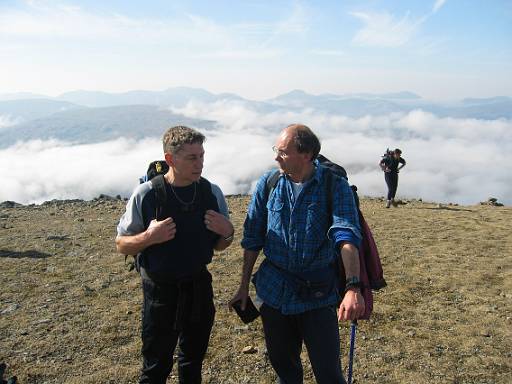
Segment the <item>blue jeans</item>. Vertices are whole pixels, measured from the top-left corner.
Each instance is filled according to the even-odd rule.
[[[179,383],[194,384],[201,382],[201,373],[202,363],[207,349],[215,313],[211,280],[211,276],[207,271],[204,279],[179,285],[173,284],[161,284],[148,279],[142,279],[144,299],[142,315],[142,346],[143,364],[139,384],[165,384],[173,365],[173,354],[179,341],[178,366]]]
[[[317,383],[322,384],[342,384],[346,383],[343,377],[340,356],[340,347],[338,323],[335,307],[325,307],[294,315],[284,315],[278,310],[264,304],[260,309],[268,352],[271,363],[279,378],[280,384],[303,384],[303,370],[300,358],[303,341],[307,349],[309,357]]]
[[[392,172],[387,172],[389,173],[385,173],[385,179],[388,189],[387,200],[391,200],[394,199],[397,191],[398,181],[398,173]]]

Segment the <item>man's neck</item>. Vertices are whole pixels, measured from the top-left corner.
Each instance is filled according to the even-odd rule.
[[[313,175],[315,171],[315,167],[313,163],[312,162],[307,164],[307,166],[303,168],[302,172],[294,174],[289,174],[290,180],[296,183],[303,183],[309,180]]]
[[[175,176],[176,175],[172,172],[172,168],[163,176],[167,183],[168,183],[172,186],[177,187],[183,187],[188,186],[192,184],[192,182],[187,180],[183,180]]]

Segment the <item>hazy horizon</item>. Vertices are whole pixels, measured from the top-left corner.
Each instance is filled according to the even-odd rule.
[[[320,91],[314,92],[308,92],[299,88],[294,88],[272,94],[268,94],[263,97],[250,97],[243,93],[238,93],[228,92],[249,101],[264,102],[295,91],[304,92],[312,96],[319,96],[331,94],[343,97],[355,97],[368,96],[379,97],[383,95],[408,92],[418,96],[423,102],[444,103],[458,103],[464,100],[473,99],[490,99],[500,97],[508,97],[512,98],[512,87],[507,93],[482,95],[477,93],[460,94],[455,97],[425,97],[421,94],[411,89],[392,89],[387,91],[375,92],[367,90],[352,90],[348,93],[341,90],[337,92]],[[127,88],[123,90],[108,90],[92,88],[84,89],[67,88],[59,92],[49,93],[38,93],[26,91],[21,91],[0,93],[0,101],[8,101],[38,99],[58,100],[67,95],[79,92],[90,93],[96,93],[110,95],[124,95],[136,92],[164,92],[170,89],[194,89],[203,90],[216,96],[228,93],[227,91],[209,89],[205,87],[200,87],[181,85],[172,85],[174,86],[143,89],[135,89]]]

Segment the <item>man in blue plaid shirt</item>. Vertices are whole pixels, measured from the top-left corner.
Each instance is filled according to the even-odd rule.
[[[261,249],[266,256],[253,278],[258,298],[263,302],[260,309],[269,357],[281,383],[292,384],[303,382],[303,371],[300,356],[303,341],[306,346],[317,383],[345,383],[341,369],[338,320],[355,320],[365,312],[364,300],[360,292],[358,247],[361,240],[357,211],[352,193],[346,180],[333,174],[327,175],[330,171],[315,160],[320,151],[320,142],[314,133],[305,125],[293,124],[283,129],[273,148],[281,172],[273,189],[269,190],[269,179],[276,171],[271,171],[262,176],[258,182],[250,204],[244,226],[244,236],[241,244],[244,249],[244,260],[240,287],[230,302],[230,306],[238,302],[245,310],[253,268]],[[341,256],[347,284],[337,315],[336,306],[340,298],[336,283],[339,270],[337,262]],[[305,281],[314,282],[309,286],[305,285]]]

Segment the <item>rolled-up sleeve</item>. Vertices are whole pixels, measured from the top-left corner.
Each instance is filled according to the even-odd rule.
[[[347,181],[342,178],[335,178],[336,181],[334,186],[332,206],[333,213],[332,224],[328,232],[328,236],[330,239],[337,240],[343,239],[352,243],[359,248],[362,238],[359,221],[359,216],[352,191]]]
[[[339,250],[341,243],[343,243],[347,242],[352,244],[358,248],[360,247],[361,240],[358,239],[351,230],[338,228],[335,228],[331,233],[331,235],[335,244],[336,248],[336,250]]]

